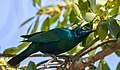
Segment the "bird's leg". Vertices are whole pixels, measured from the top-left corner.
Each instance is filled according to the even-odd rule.
[[[54,59],[51,59],[44,64],[44,68],[47,68],[49,64],[50,63],[54,61]]]
[[[53,60],[54,58],[54,61],[57,60],[57,56],[56,56],[53,54],[45,54],[52,57]]]
[[[61,67],[67,67],[68,64],[69,66],[72,61],[73,55],[58,55],[59,58],[61,58],[65,60],[61,65]]]
[[[57,60],[57,57],[55,55],[51,54],[45,54],[52,57],[53,58],[49,60],[44,64],[44,68],[47,68],[49,64],[50,63],[51,63]]]

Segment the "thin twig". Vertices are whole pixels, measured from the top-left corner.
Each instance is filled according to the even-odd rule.
[[[113,39],[105,41],[100,44],[98,44],[98,45],[87,50],[82,53],[81,56],[82,56],[91,51],[96,49],[101,46],[110,42],[116,42],[118,40],[116,39]]]
[[[49,61],[50,59],[46,60],[40,62],[36,65],[37,67]]]
[[[86,48],[84,48],[77,53],[74,57],[75,57],[74,60],[75,60],[82,56],[82,54],[81,53],[88,49],[89,47],[90,49],[90,45],[91,46],[99,40],[99,37],[96,38],[91,42],[87,45],[84,47]]]
[[[118,41],[106,49],[99,52],[92,56],[90,56],[85,58],[81,58],[78,62],[76,62],[73,68],[76,70],[78,69],[81,70],[85,69],[85,67],[92,63],[93,63],[101,59],[102,59],[108,55],[109,55],[114,52],[120,49],[120,40],[118,40]],[[116,40],[111,40],[109,41],[103,42],[106,43],[111,42]],[[101,45],[102,45],[102,44],[101,43]]]
[[[59,69],[61,67],[59,66],[48,66],[46,69],[54,68]],[[38,68],[37,70],[41,70],[44,69],[43,66],[42,68]]]

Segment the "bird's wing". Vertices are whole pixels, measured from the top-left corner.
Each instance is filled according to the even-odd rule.
[[[40,42],[38,43],[44,42],[45,43],[59,41],[60,40],[58,35],[57,32],[51,31],[47,31],[49,32],[45,32],[38,34],[37,34],[29,38],[28,39],[28,40],[21,41],[24,42]],[[59,31],[58,30],[58,32],[59,32]]]
[[[27,38],[27,39],[33,37],[35,35],[44,33],[46,31],[41,31],[43,32],[38,32],[28,35],[23,35],[20,37]]]

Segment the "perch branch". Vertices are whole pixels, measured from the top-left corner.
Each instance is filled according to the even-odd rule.
[[[87,45],[85,46],[86,47],[81,50],[76,54],[75,55],[73,61],[76,60],[83,55],[83,52],[89,48],[91,47],[89,46],[91,46],[99,40],[98,36],[97,38],[96,38],[91,42]]]
[[[99,52],[92,56],[91,56],[84,58],[79,59],[79,61],[75,62],[75,66],[74,64],[73,68],[68,69],[71,70],[75,69],[73,70],[79,70],[77,69],[82,70],[84,70],[86,66],[90,65],[90,64],[95,62],[107,56],[108,55],[109,55],[114,52],[120,49],[120,40],[118,40],[118,41],[106,49]],[[107,42],[103,42],[105,43],[109,42],[108,40]],[[101,45],[103,45],[102,43]],[[111,41],[112,41],[112,40],[111,39]],[[115,40],[114,39],[114,41],[115,41]]]

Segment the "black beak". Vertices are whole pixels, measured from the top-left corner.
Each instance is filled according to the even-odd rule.
[[[87,33],[91,33],[97,31],[95,30],[88,30]]]

